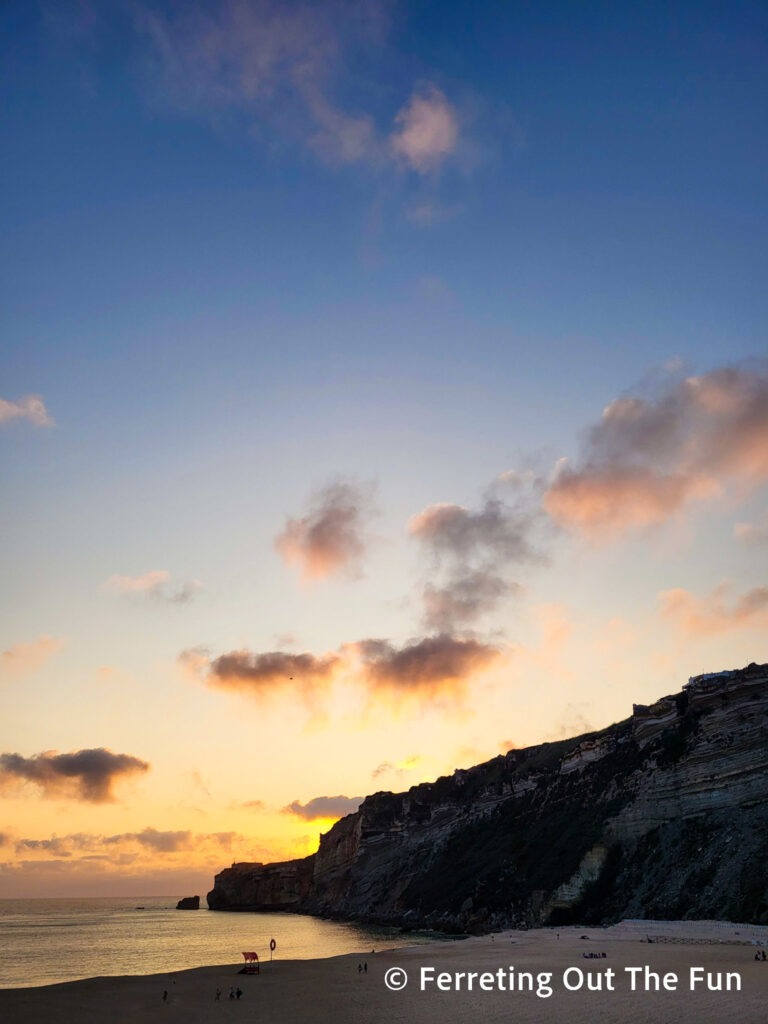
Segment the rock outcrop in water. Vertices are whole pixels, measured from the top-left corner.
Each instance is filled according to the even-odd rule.
[[[199,910],[200,898],[199,896],[192,896],[183,898],[177,902],[176,909],[179,910]]]
[[[322,836],[317,854],[282,864],[236,864],[218,874],[207,900],[211,909],[244,910],[288,909],[307,913],[458,931],[487,931],[503,927],[569,922],[600,923],[628,918],[717,918],[768,924],[768,665],[750,665],[745,669],[693,677],[682,691],[648,706],[635,706],[631,718],[592,734],[518,750],[400,794],[376,793]]]

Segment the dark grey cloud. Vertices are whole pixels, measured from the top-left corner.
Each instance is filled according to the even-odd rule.
[[[356,811],[364,797],[347,797],[339,794],[338,796],[319,796],[303,804],[296,800],[283,808],[284,812],[300,817],[305,820],[309,821],[326,818],[340,818]]]
[[[94,748],[65,753],[45,752],[28,758],[16,753],[0,753],[0,786],[21,782],[26,782],[38,786],[44,797],[77,799],[84,802],[101,803],[113,801],[113,788],[116,783],[129,776],[146,772],[150,767],[149,763],[131,755],[114,753],[104,748]]]
[[[198,649],[181,653],[180,661],[191,666],[196,676],[212,686],[261,697],[276,694],[290,694],[315,707],[326,695],[329,686],[337,677],[355,679],[372,699],[395,694],[427,698],[445,691],[458,696],[474,674],[485,669],[502,657],[502,651],[497,647],[474,638],[458,636],[444,632],[411,640],[400,647],[384,639],[369,639],[343,644],[338,650],[319,657],[310,653],[294,654],[283,652],[256,653],[244,650],[228,653],[211,660]]]
[[[399,694],[437,695],[441,692],[462,690],[473,674],[486,668],[502,656],[498,648],[472,638],[460,638],[445,633],[414,640],[398,648],[386,640],[372,639],[360,641],[354,646],[361,659],[364,679],[374,691],[386,690]]]
[[[359,575],[366,548],[366,538],[368,523],[372,510],[371,486],[346,482],[334,482],[325,486],[314,498],[307,513],[300,517],[287,519],[284,530],[275,538],[275,547],[287,564],[298,567],[304,580],[313,580],[341,574],[351,576]]]
[[[431,558],[430,579],[423,587],[423,622],[426,629],[449,632],[472,625],[506,599],[522,591],[520,583],[510,578],[512,571],[545,560],[538,538],[542,522],[540,503],[542,481],[532,473],[510,473],[505,474],[491,485],[479,507],[474,510],[459,505],[443,503],[430,505],[409,521],[409,531]]]
[[[290,688],[308,693],[331,680],[341,661],[339,655],[332,653],[320,657],[307,653],[295,654],[277,651],[257,653],[242,650],[225,653],[211,661],[206,678],[209,684],[217,687],[251,693],[255,695],[265,695],[277,689]]]

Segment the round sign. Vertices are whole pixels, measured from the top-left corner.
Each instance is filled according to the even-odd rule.
[[[276,942],[274,938],[272,938],[270,942],[270,950],[273,951],[276,949]]]

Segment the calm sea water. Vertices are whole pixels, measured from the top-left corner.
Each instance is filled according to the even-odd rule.
[[[425,937],[352,924],[326,921],[288,913],[266,914],[176,910],[174,902],[157,898],[122,898],[0,900],[0,987],[28,987],[103,975],[150,974],[227,963],[242,963],[242,951],[257,951],[261,959],[269,959],[269,942],[273,937],[278,945],[274,957],[285,959],[318,958],[427,941]]]

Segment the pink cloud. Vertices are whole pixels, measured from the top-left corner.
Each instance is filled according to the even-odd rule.
[[[40,635],[37,640],[27,644],[22,643],[17,644],[2,652],[0,659],[3,671],[15,676],[21,676],[34,672],[50,658],[64,648],[66,641],[62,636],[57,638],[46,635]]]
[[[711,593],[700,597],[680,588],[659,593],[660,612],[663,618],[682,632],[693,637],[701,637],[748,628],[768,628],[768,586],[756,587],[740,595],[732,595],[730,584],[722,584]]]
[[[584,459],[574,468],[563,466],[544,495],[544,506],[557,523],[595,539],[607,539],[666,521],[696,501],[708,500],[723,493],[726,486],[735,484],[744,492],[768,480],[768,371],[763,364],[751,367],[723,367],[698,377],[690,377],[669,387],[657,398],[624,397],[612,402],[589,432]]]
[[[333,575],[359,576],[365,551],[367,523],[370,513],[370,488],[349,483],[335,482],[324,487],[314,499],[309,510],[304,516],[287,519],[284,531],[275,538],[275,547],[287,564],[300,569],[302,579],[306,581],[323,579]]]
[[[47,412],[43,399],[38,395],[26,395],[15,401],[0,399],[0,424],[17,419],[25,419],[36,426],[53,426],[54,422]]]
[[[395,121],[397,127],[390,137],[390,145],[395,155],[406,162],[414,170],[423,173],[436,170],[457,147],[459,135],[459,125],[455,109],[440,90],[433,85],[421,92],[416,92],[396,116]]]

